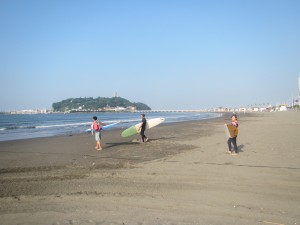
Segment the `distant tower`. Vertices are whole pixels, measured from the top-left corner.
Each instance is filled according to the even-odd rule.
[[[298,78],[298,95],[294,100],[294,105],[298,105],[300,108],[300,75]]]
[[[115,97],[118,97],[117,92],[115,92]]]
[[[298,98],[300,98],[300,77],[298,77]]]

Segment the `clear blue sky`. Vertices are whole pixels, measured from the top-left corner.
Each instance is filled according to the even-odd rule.
[[[297,94],[297,80],[300,75],[300,0],[252,0],[238,1],[222,0],[202,1],[198,0],[166,1],[153,0],[77,1],[51,0],[47,1],[33,0],[0,0],[0,110],[40,108],[51,108],[52,103],[74,97],[112,97],[116,91],[119,96],[134,102],[144,102],[153,109],[198,109],[223,106],[235,107],[267,103],[275,104],[291,101],[292,96]]]

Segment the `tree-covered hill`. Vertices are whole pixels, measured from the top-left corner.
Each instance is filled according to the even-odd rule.
[[[56,112],[77,111],[108,111],[113,110],[117,108],[124,108],[132,111],[132,110],[136,109],[137,110],[150,110],[152,109],[145,104],[143,103],[133,103],[126,99],[120,97],[116,97],[108,98],[102,97],[94,98],[90,97],[88,98],[71,98],[57,102],[52,104],[53,110]]]

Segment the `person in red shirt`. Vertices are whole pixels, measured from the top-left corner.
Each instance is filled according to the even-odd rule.
[[[92,132],[95,132],[96,147],[94,148],[98,151],[101,151],[102,150],[101,143],[101,128],[102,130],[101,126],[102,124],[100,120],[99,122],[96,116],[94,116],[93,119],[92,128]]]

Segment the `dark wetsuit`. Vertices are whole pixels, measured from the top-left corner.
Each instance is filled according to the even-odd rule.
[[[142,118],[141,132],[140,132],[142,139],[143,143],[147,137],[146,137],[144,133],[146,129],[146,119],[144,118]]]

